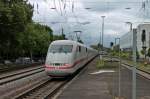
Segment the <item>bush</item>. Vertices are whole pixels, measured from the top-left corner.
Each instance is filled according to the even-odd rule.
[[[104,65],[104,60],[102,59],[100,60],[98,60],[96,64],[96,66],[99,70],[102,66],[103,68],[105,64]]]
[[[150,57],[150,47],[148,50],[147,56]]]
[[[98,60],[96,66],[98,69],[114,69],[118,67],[119,63],[119,62],[110,61],[106,61],[102,59],[100,60]]]

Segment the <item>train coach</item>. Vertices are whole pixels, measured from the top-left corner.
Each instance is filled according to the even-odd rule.
[[[45,65],[45,70],[48,75],[52,77],[64,77],[72,74],[76,72],[79,68],[83,67],[85,63],[86,63],[97,55],[98,55],[98,52],[95,50],[82,44],[75,41],[67,40],[56,40],[58,41],[53,41],[50,45],[48,50]]]

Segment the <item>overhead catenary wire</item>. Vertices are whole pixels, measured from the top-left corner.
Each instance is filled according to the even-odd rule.
[[[100,2],[103,3],[107,3],[107,12],[106,12],[108,15],[110,7],[108,7],[112,5],[115,6],[120,5],[122,3],[127,3],[132,5],[129,6],[134,7],[136,6],[137,8],[139,6],[140,7],[139,5],[143,3],[141,2],[110,2],[106,1],[108,2]],[[73,0],[72,7],[72,12],[76,21],[77,22],[66,22],[69,23],[77,23],[77,25],[81,25],[78,18],[78,15],[74,14],[76,13],[76,9],[74,5],[77,3],[78,3],[78,1],[74,1]],[[144,3],[143,6],[144,8],[141,7],[137,13],[138,15],[136,16],[142,15],[140,14],[144,12],[142,11],[146,9],[144,6]],[[129,17],[126,21],[114,21],[110,23],[124,23],[132,18],[133,17]],[[134,21],[136,22],[131,21],[134,23],[143,23],[147,21],[143,21],[139,20],[141,21]],[[90,2],[84,2],[87,3],[98,3],[93,1],[92,1]],[[63,23],[65,24],[65,22],[59,22],[60,24]],[[69,0],[69,3],[72,2],[72,0]],[[65,1],[68,2],[67,0]],[[148,21],[147,23],[149,23]]]
[[[65,4],[66,4],[64,8],[64,5],[63,6],[63,8],[62,13],[64,9],[65,11],[67,6],[67,2],[69,4],[72,2],[73,6],[74,4],[73,10],[77,10],[76,9],[75,4],[76,3],[80,2],[79,1],[73,0],[63,0],[63,4]],[[132,2],[131,1],[129,2],[130,1],[121,2],[117,1],[117,2],[104,1],[100,1],[103,3],[107,3],[107,9],[109,10],[110,9],[109,6],[110,5],[113,3],[138,3],[142,4],[143,0],[142,2],[134,2],[136,1]],[[75,14],[77,12],[75,11],[74,11],[73,15],[74,13],[74,16],[74,17],[76,21],[77,25],[82,25],[80,23],[82,22],[79,22],[78,15]],[[143,6],[145,10],[146,10],[146,9],[149,5],[149,0],[146,0],[145,2],[145,6]],[[136,16],[141,15],[143,15],[140,13],[143,13],[143,8],[141,7],[142,8],[138,11],[137,12],[138,15]],[[52,0],[54,1],[54,5],[56,9],[57,12],[60,13],[58,10],[58,6],[57,8],[58,5],[56,5],[56,0]],[[88,2],[90,1],[86,1],[84,2],[91,3],[98,3],[93,1]],[[44,22],[40,21],[39,23],[52,23],[50,22]],[[37,11],[39,9],[39,5],[37,5]],[[114,23],[121,23],[121,21],[119,22],[111,22]],[[11,23],[7,25],[13,24],[17,24],[15,23]],[[64,15],[63,17],[68,17],[66,14],[66,16]],[[142,23],[140,22],[133,22],[136,23]],[[64,23],[66,22],[59,22],[60,23]],[[71,23],[75,23],[73,22],[68,22]],[[34,6],[36,7],[36,3]],[[49,2],[47,0],[45,1]],[[69,8],[71,6],[67,7]],[[110,11],[106,12],[109,13],[109,12]],[[68,20],[67,19],[67,18],[66,19],[67,20],[66,23]],[[144,20],[146,19],[144,18],[143,18]],[[141,22],[146,22],[144,21],[143,21]],[[0,23],[1,24],[2,24],[4,23]],[[38,3],[38,0],[37,1]],[[147,12],[148,14],[148,11]]]
[[[57,9],[56,2],[57,1],[53,0],[55,10],[59,15],[59,11]]]
[[[58,24],[65,23],[67,22],[63,22],[59,21],[59,22],[48,21],[44,22],[46,21],[37,21],[34,23],[42,23],[40,24],[45,23]],[[132,21],[132,23],[134,23],[141,24],[139,23],[146,24],[150,24],[150,21]],[[112,21],[114,22],[108,21],[111,23],[124,23],[128,21],[129,21],[131,20],[126,20],[124,21]],[[24,22],[15,22],[11,23],[6,23],[8,24],[4,23],[0,23],[1,24],[10,25],[15,24],[22,23]],[[66,23],[75,23],[76,24],[78,22],[74,21],[69,21]],[[95,21],[91,22],[90,20],[90,23],[98,23]],[[81,22],[78,24],[83,24]]]
[[[78,3],[82,2],[87,3],[119,3],[117,4],[124,3],[142,3],[144,1],[76,1],[73,3]],[[67,0],[65,1],[67,2],[71,2],[73,1]]]
[[[143,19],[141,21],[145,22],[143,21],[147,20],[145,19],[150,17],[149,15],[150,9],[150,4],[149,0],[143,0],[141,4],[141,6],[139,10],[139,12],[138,10],[135,16],[140,17]]]
[[[58,0],[60,13],[61,13],[61,16],[63,16],[62,6],[61,3],[63,1]]]

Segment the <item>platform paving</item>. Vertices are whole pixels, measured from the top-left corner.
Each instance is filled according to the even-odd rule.
[[[110,79],[112,74],[113,73],[109,73],[95,74],[91,75],[93,74],[89,74],[97,71],[96,64],[96,60],[99,58],[97,58],[95,59],[90,63],[88,65],[85,69],[84,72],[81,73],[77,79],[70,84],[61,94],[57,99],[112,99],[113,97],[110,92],[108,83],[108,79]]]
[[[120,83],[120,90],[121,90],[120,94],[120,98],[118,98],[119,81],[118,77],[118,68],[114,70],[116,71],[114,72],[105,72],[97,74],[93,73],[98,71],[98,69],[96,67],[96,62],[98,59],[99,58],[95,58],[92,62],[88,64],[84,71],[70,84],[63,90],[57,98],[58,99],[132,99],[132,73],[131,69],[129,69],[123,66],[121,66],[121,73],[120,78],[121,76]],[[137,97],[136,99],[150,99],[150,80],[145,78],[146,77],[140,76],[138,73],[137,76],[137,87],[136,91]]]

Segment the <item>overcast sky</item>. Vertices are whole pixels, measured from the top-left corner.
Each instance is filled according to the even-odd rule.
[[[42,24],[45,24],[49,26],[53,29],[55,35],[56,34],[61,34],[61,29],[63,28],[64,29],[64,33],[66,34],[68,38],[75,38],[75,34],[74,31],[82,31],[81,35],[80,36],[84,43],[88,45],[94,44],[99,42],[100,34],[102,26],[102,20],[101,16],[106,16],[105,19],[104,40],[104,45],[108,47],[109,47],[111,41],[114,41],[114,38],[119,37],[127,32],[128,32],[130,27],[124,22],[132,22],[134,27],[143,22],[148,22],[150,17],[149,12],[150,5],[150,1],[148,0],[29,0],[32,5],[33,3],[34,7],[34,13],[33,20]]]

